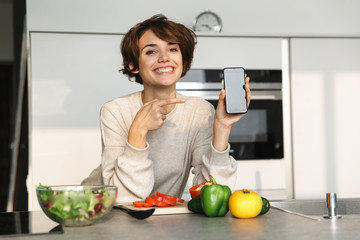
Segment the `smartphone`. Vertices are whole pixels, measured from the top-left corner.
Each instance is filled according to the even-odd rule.
[[[224,68],[223,70],[224,88],[226,93],[225,98],[226,112],[229,114],[238,114],[247,112],[247,105],[246,92],[244,87],[245,83],[245,72],[244,68],[240,67],[233,67],[231,68]]]

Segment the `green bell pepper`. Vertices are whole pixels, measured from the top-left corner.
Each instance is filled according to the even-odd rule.
[[[190,200],[188,204],[188,209],[193,212],[198,213],[202,213],[209,217],[225,216],[229,210],[228,206],[228,202],[231,195],[231,191],[229,187],[224,185],[220,185],[216,183],[215,179],[210,175],[210,177],[213,183],[212,185],[204,185],[201,191],[200,195],[197,196]]]
[[[204,213],[203,208],[202,210],[200,195],[197,195],[197,196],[190,200],[188,204],[188,206],[187,204],[189,210],[195,213]]]
[[[225,185],[221,185],[216,183],[215,179],[210,175],[210,177],[213,183],[212,185],[205,185],[202,189],[200,195],[202,208],[206,216],[211,217],[221,216],[225,216],[229,210],[228,203],[229,199],[231,195],[231,191],[229,187]]]

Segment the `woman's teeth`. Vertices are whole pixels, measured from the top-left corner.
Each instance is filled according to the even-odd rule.
[[[156,69],[157,74],[158,73],[162,73],[171,72],[173,71],[173,68],[172,67],[169,67],[165,68],[160,68]]]

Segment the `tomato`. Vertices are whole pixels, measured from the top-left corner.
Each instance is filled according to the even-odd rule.
[[[258,216],[262,209],[263,203],[262,199],[259,194],[253,191],[244,189],[245,190],[238,190],[233,193],[232,194],[229,199],[229,209],[233,216],[239,218],[252,218]]]
[[[211,185],[214,183],[211,181],[208,181],[204,182],[195,186],[191,187],[189,190],[191,197],[192,198],[193,198],[200,194],[201,190],[203,187],[203,186],[207,185]]]

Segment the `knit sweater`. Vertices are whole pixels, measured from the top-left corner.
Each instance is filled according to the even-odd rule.
[[[104,104],[100,113],[102,142],[102,155],[101,168],[103,184],[117,185],[118,189],[117,202],[129,202],[146,198],[153,193],[160,192],[174,196],[181,197],[186,186],[190,171],[194,174],[193,185],[209,180],[210,173],[219,183],[234,187],[236,179],[237,162],[229,155],[229,147],[221,153],[212,147],[212,140],[213,122],[215,110],[210,103],[199,97],[188,97],[177,93],[177,97],[182,97],[186,99],[185,103],[177,104],[173,110],[167,114],[163,125],[159,129],[147,132],[147,146],[143,149],[139,149],[132,146],[127,142],[129,129],[137,113],[142,106],[141,92],[136,92],[126,96],[114,99]]]

